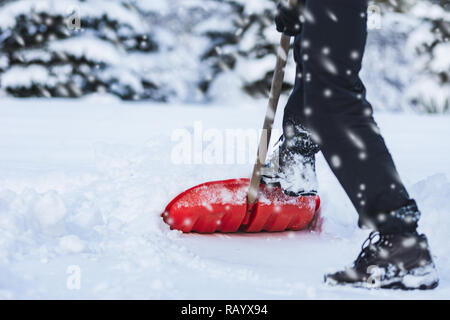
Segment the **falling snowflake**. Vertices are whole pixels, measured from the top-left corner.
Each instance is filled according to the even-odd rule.
[[[346,133],[352,142],[356,147],[360,149],[365,150],[366,148],[365,144],[362,139],[350,130],[346,130]]]
[[[330,73],[335,75],[339,73],[338,72],[337,68],[333,62],[328,58],[327,57],[323,57],[322,60],[322,64],[325,69]]]
[[[339,156],[335,155],[334,154],[331,158],[331,163],[334,168],[340,168],[342,163],[341,164],[341,160]]]
[[[355,60],[359,58],[360,56],[359,52],[355,50],[350,53],[350,57]]]
[[[327,14],[330,18],[332,21],[337,22],[338,22],[338,19],[336,15],[332,12],[328,10],[327,13]]]
[[[367,116],[371,116],[372,115],[372,111],[371,108],[366,108],[364,111],[364,115]]]
[[[323,93],[325,97],[326,97],[328,98],[332,96],[332,90],[327,88],[328,89],[325,89]]]
[[[306,82],[310,82],[311,80],[311,74],[309,73],[307,73],[305,79]]]

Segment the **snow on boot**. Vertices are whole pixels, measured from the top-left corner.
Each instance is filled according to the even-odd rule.
[[[315,169],[315,155],[319,150],[319,146],[312,141],[310,133],[299,125],[288,124],[284,128],[284,132],[279,141],[281,144],[270,160],[263,169],[262,179],[262,183],[271,186],[281,187],[284,193],[290,196],[313,195],[317,195],[317,181]]]
[[[438,286],[439,281],[437,271],[431,256],[426,236],[415,233],[395,234],[382,234],[378,232],[372,232],[369,237],[364,243],[361,252],[351,268],[334,273],[325,275],[325,283],[329,285],[344,285],[356,287],[371,288],[386,288],[410,290],[413,289],[432,289]],[[374,242],[377,237],[379,239]]]

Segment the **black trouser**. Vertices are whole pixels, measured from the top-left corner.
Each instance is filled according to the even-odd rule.
[[[296,36],[294,44],[294,56],[297,63],[297,76],[294,89],[285,109],[284,120],[284,128],[288,122],[301,124],[311,132],[314,141],[318,143],[325,158],[358,212],[360,225],[364,225],[387,232],[393,228],[397,229],[404,222],[385,214],[407,205],[410,200],[407,192],[399,177],[391,156],[372,116],[372,107],[366,99],[365,87],[359,77],[359,73],[367,35],[366,21],[367,0],[306,0],[305,19],[301,34]]]

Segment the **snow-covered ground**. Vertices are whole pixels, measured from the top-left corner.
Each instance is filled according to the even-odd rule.
[[[450,249],[448,232],[450,224],[450,117],[401,114],[377,114],[376,118],[396,161],[401,175],[423,212],[419,230],[428,234],[442,282],[436,290],[427,292],[409,292],[325,287],[322,283],[323,273],[347,265],[355,258],[368,232],[356,228],[357,215],[321,156],[318,160],[318,172],[325,222],[322,234],[302,232],[196,235],[170,231],[159,216],[167,202],[186,188],[208,180],[250,176],[251,163],[228,165],[220,164],[175,165],[171,155],[175,143],[171,139],[174,130],[184,128],[192,132],[198,120],[205,129],[256,129],[261,126],[265,102],[228,106],[183,106],[142,103],[124,104],[110,98],[93,97],[81,100],[26,100],[2,99],[0,107],[0,298],[139,298],[200,299],[204,298],[311,299],[340,298],[383,299],[450,298]]]

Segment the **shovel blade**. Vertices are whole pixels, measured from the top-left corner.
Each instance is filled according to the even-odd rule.
[[[249,179],[232,179],[226,180],[209,182],[196,186],[185,191],[172,200],[167,206],[162,216],[164,220],[171,228],[185,232],[211,233],[216,232],[235,232],[240,231],[249,232],[272,231],[299,230],[306,228],[312,221],[315,213],[319,207],[320,201],[318,196],[291,197],[284,194],[280,188],[268,188],[261,185],[259,201],[252,208],[250,213],[247,208],[247,192],[249,184]]]

